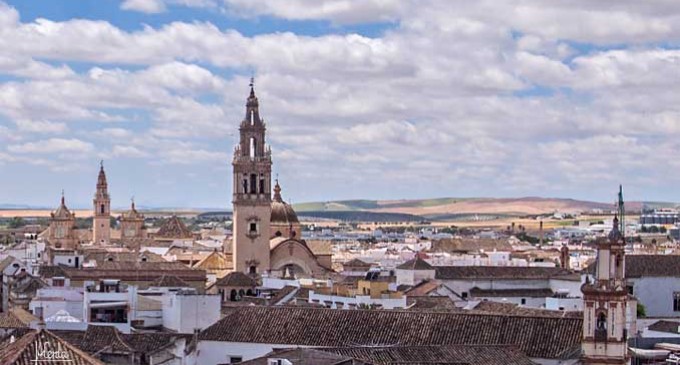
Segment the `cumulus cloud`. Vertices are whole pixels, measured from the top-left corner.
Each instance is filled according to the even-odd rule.
[[[161,0],[124,0],[121,4],[121,9],[126,10],[136,11],[146,13],[159,13],[165,11],[165,3]]]
[[[678,49],[672,43],[680,36],[680,3],[622,0],[554,2],[528,0],[520,3],[485,0],[473,2],[366,0],[290,1],[250,0],[130,0],[120,3],[126,10],[169,14],[183,7],[223,9],[230,15],[261,23],[271,17],[295,21],[313,20],[331,24],[319,36],[303,35],[288,31],[252,34],[204,21],[167,23],[127,31],[106,20],[71,19],[21,21],[17,11],[0,1],[0,74],[10,76],[0,84],[0,131],[14,135],[0,151],[15,159],[32,153],[53,155],[40,157],[69,162],[83,148],[94,155],[129,158],[131,162],[152,166],[179,164],[184,169],[227,168],[238,125],[243,116],[251,69],[256,74],[256,88],[274,152],[275,169],[291,181],[289,191],[298,201],[338,197],[388,197],[450,195],[574,195],[591,198],[600,193],[592,184],[622,182],[654,185],[657,192],[680,181],[680,175],[670,174],[663,164],[654,163],[655,152],[671,157],[680,153],[680,123],[679,97],[672,90],[678,82]],[[368,35],[354,34],[344,26],[389,22]],[[37,137],[37,133],[60,134],[63,139]],[[64,141],[84,143],[79,147],[64,148]]]
[[[8,146],[8,151],[17,153],[28,154],[43,154],[67,152],[76,153],[87,153],[94,150],[94,146],[88,142],[73,138],[69,139],[57,138],[50,138],[52,139],[29,142],[22,144],[16,144]]]

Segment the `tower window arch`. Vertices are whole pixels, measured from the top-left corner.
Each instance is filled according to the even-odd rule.
[[[600,313],[597,318],[597,327],[595,327],[599,330],[606,330],[607,325],[607,321],[606,316],[604,313]]]
[[[101,214],[105,214],[105,206],[106,205],[102,204],[100,206],[100,212]]]
[[[255,174],[251,174],[250,179],[250,190],[253,194],[257,193],[257,175]]]
[[[257,142],[255,138],[253,137],[250,138],[249,147],[249,154],[250,158],[254,158],[256,155]]]

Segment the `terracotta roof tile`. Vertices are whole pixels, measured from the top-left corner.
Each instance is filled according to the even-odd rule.
[[[533,317],[468,313],[443,313],[400,311],[340,310],[282,306],[270,307],[236,307],[222,319],[202,332],[199,339],[209,341],[246,342],[328,347],[374,345],[431,346],[472,344],[477,345],[514,345],[531,357],[550,358],[556,359],[571,356],[579,349],[582,331],[582,320],[578,318]]]
[[[576,280],[580,281],[580,276],[568,270],[556,267],[521,267],[499,266],[436,266],[436,278],[442,280],[492,279],[544,279],[557,278],[567,280]]]
[[[27,333],[12,343],[3,348],[0,354],[0,365],[34,365],[38,349],[48,348],[53,351],[58,351],[65,354],[66,359],[71,360],[67,363],[74,365],[103,365],[103,363],[87,354],[51,332],[46,330],[40,330]]]
[[[412,270],[431,270],[436,269],[428,263],[419,256],[416,256],[415,258],[404,263],[398,266],[397,265],[397,269]]]
[[[232,272],[216,281],[214,285],[218,286],[241,287],[253,287],[257,286],[257,281],[244,273],[240,272]]]
[[[376,365],[411,364],[431,364],[444,365],[459,364],[482,365],[535,365],[525,354],[512,346],[464,345],[455,346],[414,346],[368,347],[322,348],[321,350],[369,362]]]
[[[625,255],[625,274],[627,278],[654,277],[680,277],[680,255]],[[586,271],[590,273],[594,273],[594,262],[588,266]]]
[[[547,288],[531,289],[482,289],[475,287],[469,290],[472,297],[496,297],[500,298],[507,297],[520,297],[539,298],[552,297],[554,293],[551,289]]]

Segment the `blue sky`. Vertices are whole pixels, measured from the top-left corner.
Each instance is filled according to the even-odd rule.
[[[253,73],[274,156],[274,172],[280,176],[285,199],[295,202],[344,199],[384,199],[487,196],[492,197],[540,196],[612,201],[619,183],[624,184],[628,199],[679,201],[680,151],[679,93],[673,91],[679,80],[680,5],[663,1],[579,1],[549,5],[537,0],[515,4],[495,1],[327,0],[152,0],[0,1],[0,175],[8,177],[0,185],[0,203],[54,207],[63,188],[71,206],[89,207],[100,159],[105,161],[114,207],[125,207],[132,196],[144,206],[230,208],[231,156],[251,77]]]

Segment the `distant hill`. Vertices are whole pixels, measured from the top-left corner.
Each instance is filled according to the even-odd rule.
[[[403,200],[347,200],[303,203],[293,205],[297,212],[353,212],[362,211],[378,213],[396,213],[431,218],[475,214],[495,215],[504,216],[531,215],[548,214],[556,212],[567,213],[574,213],[589,212],[595,210],[609,211],[614,209],[613,203],[606,203],[557,198],[524,197],[522,198],[446,198]],[[675,207],[676,203],[655,202],[651,203],[635,202],[626,202],[627,210],[632,211],[640,211],[643,205],[647,207]]]

